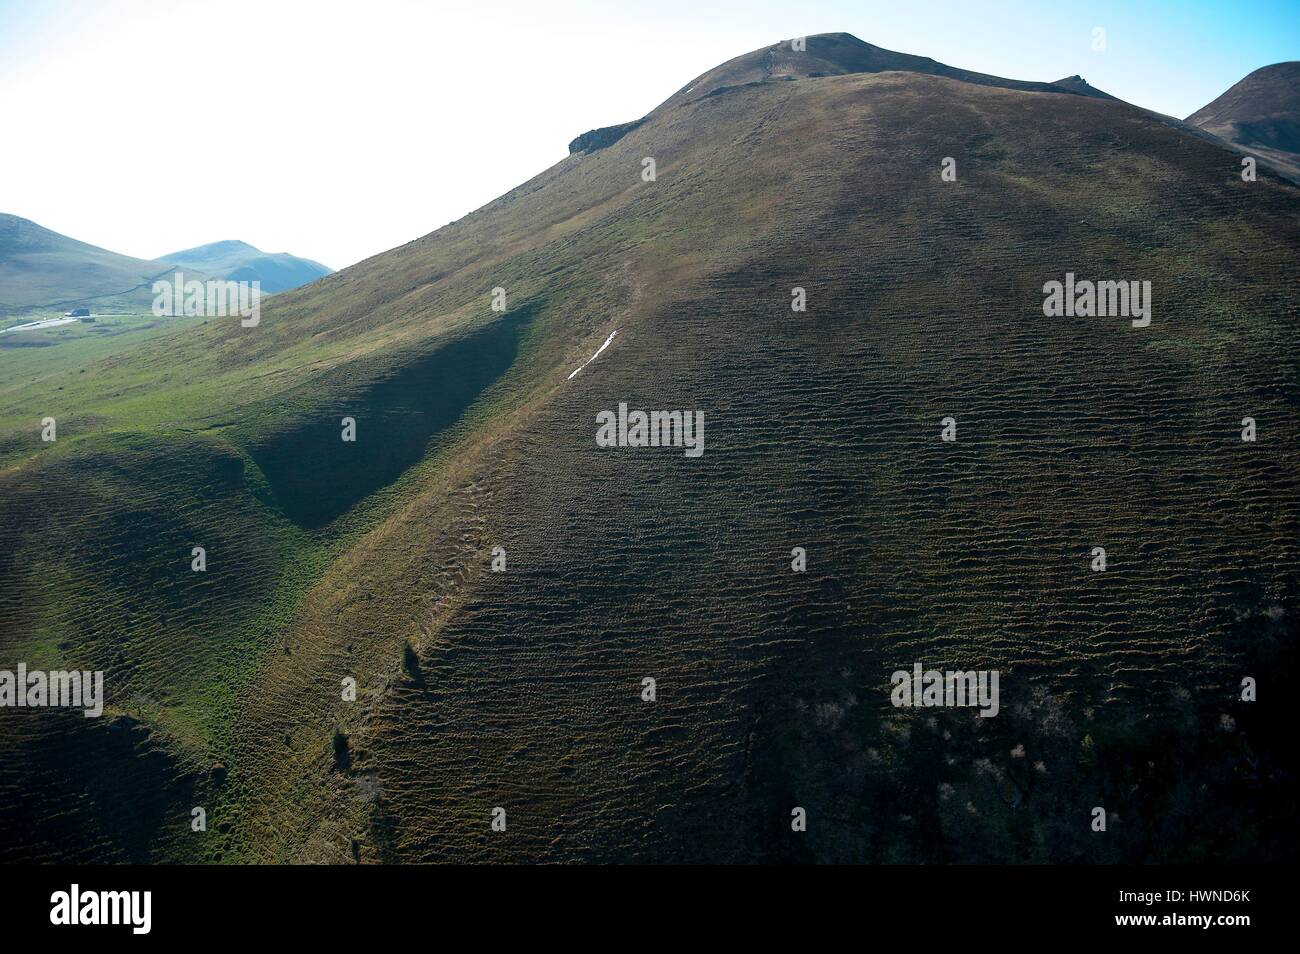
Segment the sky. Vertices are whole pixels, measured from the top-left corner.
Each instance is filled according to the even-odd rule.
[[[471,0],[431,2],[412,0],[0,0],[0,209],[81,240],[143,259],[223,239],[241,239],[269,252],[285,251],[340,268],[422,236],[470,212],[565,157],[569,140],[587,130],[639,118],[698,75],[729,58],[795,36],[844,31],[886,49],[932,57],[953,66],[1019,79],[1049,81],[1076,74],[1120,99],[1183,118],[1262,65],[1300,58],[1300,0],[1166,0],[1076,3],[1063,0],[981,2],[802,0],[639,0]],[[1092,49],[1097,27],[1105,29],[1105,50]]]

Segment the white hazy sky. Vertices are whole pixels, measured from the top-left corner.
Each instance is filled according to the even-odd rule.
[[[143,258],[222,239],[240,238],[268,251],[288,251],[339,268],[427,233],[476,208],[558,161],[581,131],[638,118],[698,74],[733,56],[791,36],[844,30],[885,48],[929,56],[955,66],[1024,79],[1051,80],[1077,73],[1120,98],[1180,117],[1189,114],[1259,65],[1300,57],[1300,4],[1294,0],[1103,2],[889,2],[722,0],[463,2],[292,0],[0,0],[0,208],[82,240]],[[1091,51],[1094,26],[1107,29],[1107,52]]]

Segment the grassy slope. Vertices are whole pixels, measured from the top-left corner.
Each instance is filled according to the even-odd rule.
[[[745,87],[662,110],[608,150],[567,160],[453,226],[268,303],[259,329],[214,321],[0,390],[1,659],[107,668],[113,720],[7,719],[0,749],[6,855],[51,857],[76,841],[85,857],[268,860],[762,856],[768,801],[804,796],[829,813],[848,784],[831,764],[797,765],[782,739],[817,727],[819,745],[855,747],[838,722],[809,714],[874,704],[895,665],[991,665],[1114,705],[1144,704],[1184,684],[1231,685],[1236,657],[1225,637],[1234,613],[1282,602],[1295,573],[1294,318],[1277,276],[1295,273],[1297,191],[1270,178],[1243,185],[1229,155],[1119,104],[886,72]],[[704,408],[709,450],[699,461],[650,450],[600,453],[592,442],[595,412],[624,400],[646,408]],[[1044,320],[1040,284],[1064,273],[1152,279],[1157,291],[1155,325],[1141,334],[1119,319]],[[41,752],[95,753],[113,738],[115,757],[84,778],[68,759],[40,758],[36,776],[5,774]],[[1104,578],[1083,572],[1085,551],[1102,540],[1117,564]],[[484,822],[492,805],[511,806],[511,836],[490,840]],[[340,772],[329,753],[336,726],[350,736],[351,766]],[[189,805],[207,804],[214,831],[190,835]],[[957,447],[935,440],[939,416],[963,421]],[[1244,413],[1264,422],[1258,446],[1235,440]],[[571,382],[565,379],[617,327],[615,345]],[[425,669],[421,687],[401,671],[408,640]],[[810,547],[810,574],[787,572],[791,545]],[[790,315],[789,287],[809,288],[810,315]],[[484,572],[495,544],[511,554],[507,575]],[[358,446],[337,440],[338,418],[358,417]],[[636,697],[647,673],[664,686],[653,708]],[[208,545],[208,574],[188,572],[192,544]],[[40,444],[37,421],[59,418],[58,444]],[[943,155],[958,158],[959,183],[938,181]],[[361,683],[359,704],[339,701],[340,678]],[[495,285],[509,290],[508,315],[487,309]],[[658,158],[659,182],[639,181],[643,155]]]
[[[0,213],[0,318],[92,304],[115,311],[147,311],[154,297],[151,288],[153,280],[170,280],[175,269],[166,262],[141,260],[72,239],[16,216]],[[189,278],[204,278],[199,274],[190,274]]]

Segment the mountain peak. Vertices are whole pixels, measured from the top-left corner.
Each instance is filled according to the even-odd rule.
[[[1055,84],[1011,79],[952,67],[928,57],[896,52],[868,43],[847,32],[835,32],[784,40],[732,59],[698,77],[660,106],[659,110],[734,87],[766,82],[862,73],[901,71],[934,75],[976,84],[1039,92],[1068,92],[1105,97],[1076,76]]]
[[[1024,81],[984,74],[948,66],[929,57],[900,53],[875,46],[847,32],[834,32],[787,39],[733,58],[697,77],[642,119],[589,131],[575,138],[569,145],[570,154],[589,153],[608,147],[653,116],[695,100],[758,84],[856,74],[896,71],[926,74],[981,85],[1036,92],[1063,93],[1109,99],[1115,98],[1090,86],[1078,75],[1051,83]]]
[[[1300,108],[1300,61],[1286,61],[1259,68],[1250,73],[1208,104],[1187,117],[1187,122],[1206,128],[1238,122],[1257,121],[1265,116],[1294,115]]]
[[[168,259],[180,256],[189,256],[200,254],[220,255],[227,254],[248,254],[259,255],[264,254],[261,250],[241,240],[221,240],[176,252],[163,257]]]
[[[181,267],[194,269],[224,280],[260,281],[262,291],[269,293],[292,289],[330,273],[331,269],[319,263],[284,253],[266,253],[242,240],[222,240],[193,248],[166,254],[160,259]]]
[[[1214,100],[1188,117],[1186,122],[1266,161],[1294,181],[1300,182],[1300,82],[1300,61],[1286,61],[1262,67],[1250,73]]]

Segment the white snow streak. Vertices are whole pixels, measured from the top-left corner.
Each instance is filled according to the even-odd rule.
[[[609,345],[617,334],[617,330],[614,330],[608,337],[598,350],[594,353],[590,359],[570,374],[567,380],[571,380],[574,377],[583,369],[598,357]]]

